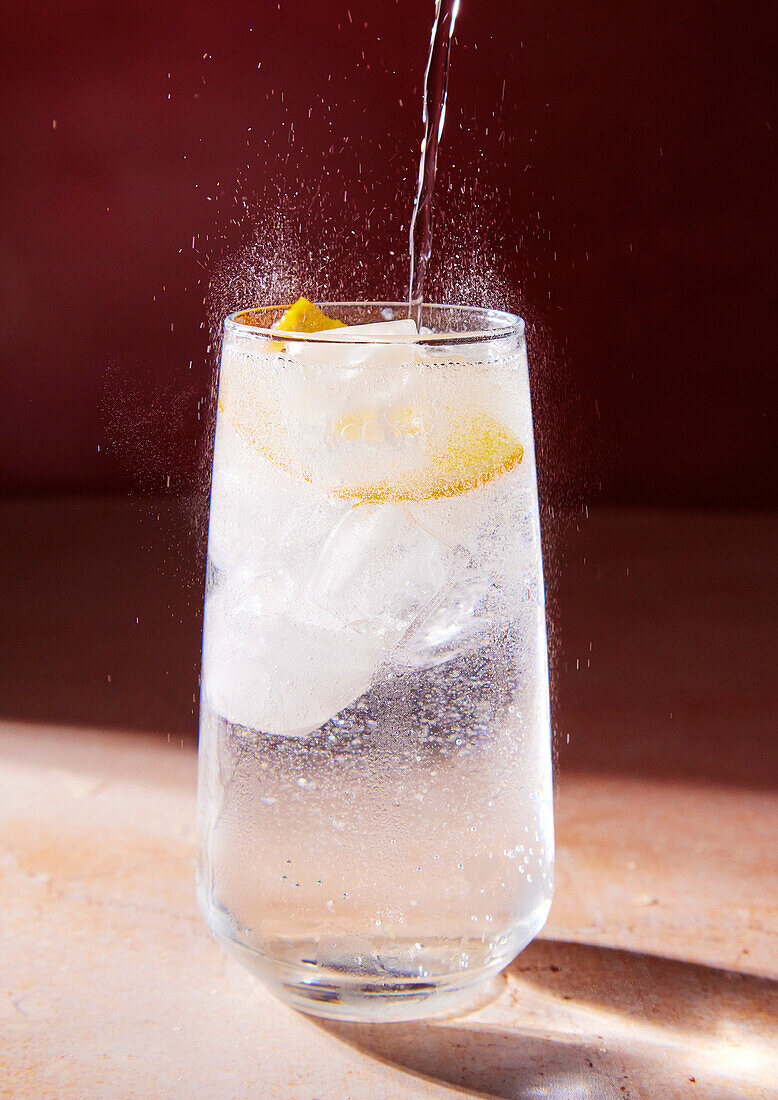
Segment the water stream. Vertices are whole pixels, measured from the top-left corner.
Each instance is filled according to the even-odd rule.
[[[409,240],[410,269],[408,303],[409,315],[419,324],[427,264],[431,253],[432,227],[432,204],[435,181],[438,149],[444,126],[450,52],[460,0],[435,0],[435,12],[424,84],[423,111],[424,136],[422,141],[417,190],[411,218]]]

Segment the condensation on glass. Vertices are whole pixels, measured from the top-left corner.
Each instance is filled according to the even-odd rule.
[[[271,331],[281,309],[232,316],[224,326],[212,483],[203,647],[199,785],[199,900],[215,937],[292,1006],[332,1018],[394,1020],[454,1012],[535,937],[547,918],[552,890],[553,843],[548,675],[543,579],[532,422],[523,322],[510,314],[462,307],[423,306],[421,335],[384,322],[407,317],[407,303],[325,304],[325,311],[351,325],[378,323],[377,329],[298,336]]]

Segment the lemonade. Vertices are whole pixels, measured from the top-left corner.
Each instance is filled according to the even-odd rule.
[[[199,812],[199,898],[212,932],[287,1001],[307,1011],[344,1019],[401,1019],[450,1011],[511,960],[542,927],[550,905],[553,855],[548,684],[543,583],[531,412],[522,322],[508,314],[460,307],[423,306],[420,333],[404,307],[385,303],[316,307],[304,299],[289,309],[244,311],[225,322],[212,482],[202,673]]]

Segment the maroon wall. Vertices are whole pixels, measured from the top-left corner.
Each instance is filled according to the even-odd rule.
[[[404,253],[420,130],[420,86],[433,3],[404,0],[116,2],[44,0],[33,11],[5,3],[0,18],[0,254],[3,308],[0,317],[4,426],[0,438],[0,489],[11,491],[121,487],[186,490],[197,477],[201,405],[212,368],[206,319],[245,297],[292,293],[295,283],[316,294],[401,295],[406,279]],[[437,293],[519,307],[529,316],[547,488],[573,488],[610,501],[731,505],[768,504],[775,492],[770,400],[774,395],[774,101],[771,97],[771,5],[717,0],[509,4],[502,0],[463,0],[453,62],[449,116],[442,154],[435,280]],[[251,271],[234,285],[235,252],[253,241]]]

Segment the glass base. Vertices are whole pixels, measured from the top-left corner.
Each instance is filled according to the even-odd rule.
[[[550,904],[546,901],[509,935],[487,946],[482,939],[470,942],[456,941],[458,965],[452,966],[452,940],[427,941],[424,946],[394,941],[389,958],[343,950],[345,943],[323,955],[321,943],[287,938],[279,939],[272,954],[242,941],[241,934],[228,913],[216,906],[201,906],[214,937],[283,1002],[304,1013],[334,1020],[357,1022],[396,1022],[461,1014],[476,1009],[493,998],[497,991],[492,981],[543,928]]]
[[[417,974],[393,973],[391,977],[351,973],[345,968],[317,966],[303,967],[271,958],[217,934],[217,940],[259,978],[274,995],[291,1007],[310,1015],[346,1022],[396,1022],[457,1015],[476,1009],[493,998],[498,990],[490,988],[495,977],[512,959],[504,959],[486,969],[433,978],[421,977]]]

